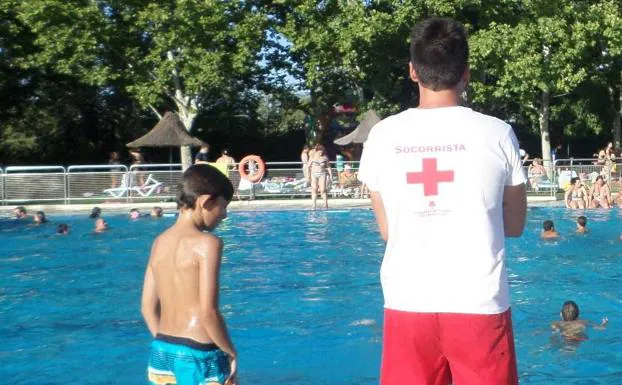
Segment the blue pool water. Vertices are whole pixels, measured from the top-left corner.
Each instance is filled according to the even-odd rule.
[[[320,212],[291,211],[287,212],[233,213],[217,232],[225,240],[225,259],[222,269],[222,298],[223,312],[240,355],[240,377],[242,384],[377,384],[381,350],[382,298],[378,273],[384,246],[375,231],[372,212],[365,210]],[[171,217],[158,220],[142,219],[132,222],[121,216],[107,216],[111,231],[97,235],[91,233],[92,220],[77,216],[51,216],[52,223],[37,227],[11,220],[0,220],[0,376],[5,384],[143,384],[149,336],[140,316],[139,305],[143,273],[152,239],[175,220]],[[622,384],[622,266],[622,211],[588,211],[590,234],[583,236],[574,235],[574,213],[561,209],[531,208],[526,233],[521,239],[509,241],[508,248],[514,322],[522,384]],[[597,321],[606,316],[611,320],[606,331],[589,330],[589,340],[578,345],[568,345],[551,338],[549,323],[557,318],[561,303],[572,298],[580,305],[582,317]],[[564,237],[558,241],[542,241],[538,237],[542,220],[552,218]],[[53,236],[55,225],[62,221],[71,224],[70,236]]]

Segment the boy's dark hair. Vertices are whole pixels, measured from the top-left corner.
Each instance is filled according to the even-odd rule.
[[[139,212],[140,211],[136,208],[131,208],[133,209],[130,209],[129,213],[135,212]]]
[[[25,208],[26,207],[20,206],[19,206],[14,209],[21,213],[26,214],[27,212]]]
[[[469,51],[466,30],[462,24],[449,18],[439,18],[433,17],[416,24],[412,31],[410,50],[411,62],[421,83],[427,88],[437,91],[453,88],[460,82],[468,66]]]
[[[597,181],[602,180],[604,183],[605,181],[602,175],[598,175],[595,180],[595,182],[599,182]]]
[[[231,201],[234,191],[233,186],[230,181],[224,174],[214,167],[206,164],[198,164],[190,167],[183,173],[182,179],[178,187],[177,204],[178,208],[194,208],[198,197],[202,195],[210,194],[212,200],[222,196],[226,201]]]
[[[579,315],[579,309],[577,304],[573,301],[566,301],[563,305],[561,311],[562,317],[564,321],[573,321],[578,319]]]
[[[162,217],[163,213],[163,211],[162,207],[157,206],[153,208],[153,210],[156,214],[157,217]]]
[[[68,232],[69,228],[69,226],[68,225],[63,223],[64,224],[59,224],[57,227],[57,233],[60,234],[64,234]]]
[[[98,218],[101,214],[101,209],[98,207],[93,207],[89,216],[89,218],[93,219]]]
[[[577,218],[577,222],[581,227],[585,227],[587,224],[587,218],[584,216],[580,216]]]
[[[578,177],[572,177],[570,181],[571,185],[575,185],[576,183],[579,179]]]
[[[553,229],[554,228],[554,224],[553,221],[549,220],[545,220],[543,223],[543,227],[545,231],[549,231]]]

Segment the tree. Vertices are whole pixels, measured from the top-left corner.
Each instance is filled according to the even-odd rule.
[[[216,105],[227,102],[228,97],[246,89],[256,78],[266,19],[260,8],[253,1],[235,2],[212,0],[198,2],[191,0],[80,0],[69,2],[62,0],[33,0],[26,2],[14,1],[14,6],[19,19],[35,33],[38,51],[20,64],[25,68],[34,68],[44,64],[52,66],[57,73],[74,76],[87,84],[103,86],[118,80],[143,108],[149,108],[159,117],[161,110],[171,109],[178,113],[186,128],[190,132],[198,114]],[[182,163],[188,166],[191,162],[190,148],[182,148]]]
[[[622,4],[618,1],[602,0],[590,5],[589,11],[586,15],[586,31],[594,42],[592,67],[590,72],[591,78],[607,89],[609,98],[608,105],[613,116],[611,133],[614,140],[615,148],[619,149],[622,143]]]
[[[541,139],[542,155],[546,167],[551,165],[549,128],[552,99],[565,97],[587,78],[587,70],[585,66],[585,52],[590,42],[585,36],[582,21],[576,17],[585,11],[585,4],[577,1],[563,1],[543,2],[536,1],[524,4],[524,9],[520,10],[522,17],[512,24],[492,22],[489,27],[480,30],[472,35],[471,42],[473,75],[472,80],[473,90],[472,99],[477,104],[488,104],[517,102],[520,108],[518,113],[527,115],[534,126],[538,127]]]

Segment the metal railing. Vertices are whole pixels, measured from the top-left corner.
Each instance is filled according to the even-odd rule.
[[[61,166],[13,166],[5,168],[3,177],[4,181],[3,196],[3,200],[4,204],[49,201],[66,201],[67,196],[66,169]]]
[[[621,187],[620,184],[622,181],[621,177],[622,165],[610,160],[604,161],[599,161],[598,159],[588,158],[579,159],[572,158],[568,159],[560,159],[555,161],[554,168],[557,178],[559,187],[565,190],[569,186],[572,178],[578,178],[589,186],[594,183],[595,180],[600,174],[609,185],[612,192],[619,192]]]
[[[182,173],[182,164],[142,164],[129,167],[122,165],[97,165],[71,166],[66,169],[61,166],[48,166],[8,167],[0,172],[0,202],[7,205],[33,202],[79,203],[107,201],[114,202],[153,201],[171,200],[175,198]],[[302,162],[268,162],[266,175],[259,183],[252,183],[240,177],[237,164],[228,166],[227,173],[235,189],[234,199],[257,199],[309,197],[311,191]],[[597,175],[603,175],[614,193],[620,191],[622,164],[616,165],[612,161],[600,165],[596,159],[558,159],[547,172],[547,177],[531,177],[525,164],[524,171],[528,178],[528,190],[531,194],[554,196],[566,189],[572,177],[578,177],[590,184]],[[332,176],[327,183],[327,191],[332,198],[355,198],[367,196],[367,192],[356,176],[359,162],[331,162]]]

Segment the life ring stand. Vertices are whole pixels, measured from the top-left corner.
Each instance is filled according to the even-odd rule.
[[[266,170],[266,166],[264,161],[259,156],[255,155],[248,155],[242,159],[239,163],[238,168],[239,173],[241,177],[253,183],[257,183],[262,179],[265,174]],[[247,170],[247,166],[252,162],[257,163],[257,170],[251,175]]]

